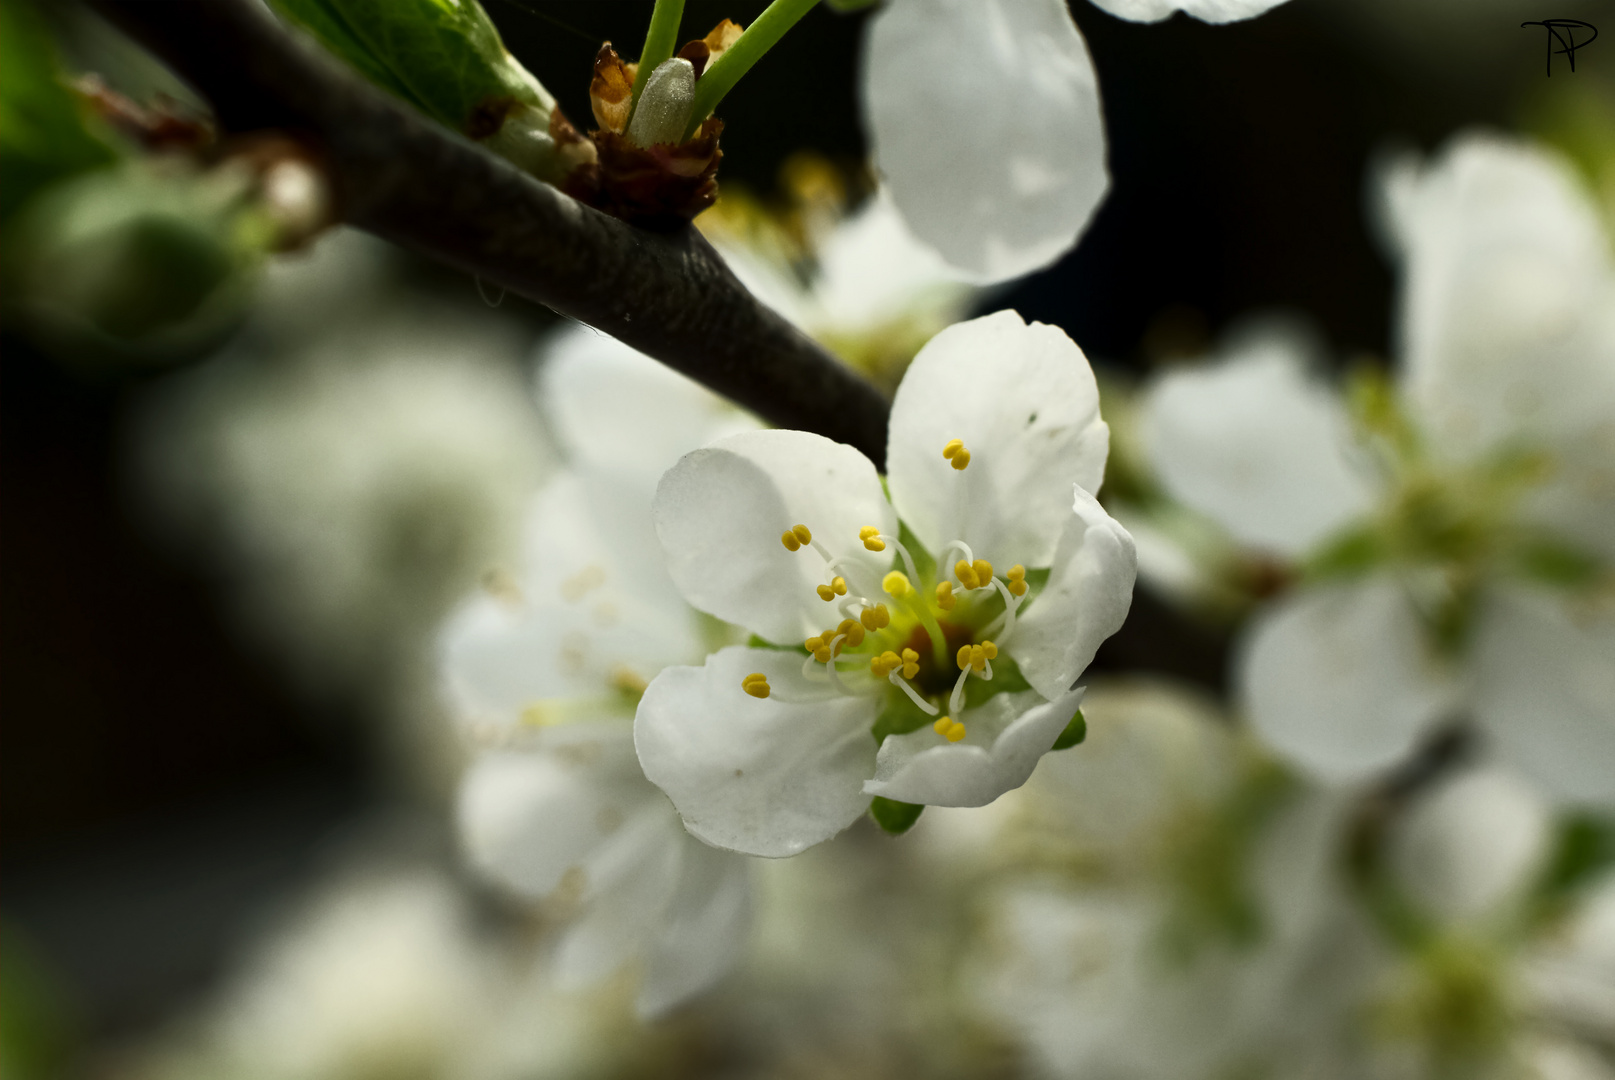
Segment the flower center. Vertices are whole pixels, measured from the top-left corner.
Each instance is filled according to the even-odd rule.
[[[1016,613],[1028,594],[1025,567],[1016,563],[1001,578],[989,561],[977,558],[964,540],[951,541],[939,554],[944,558],[961,555],[938,581],[921,572],[913,553],[897,538],[869,525],[859,529],[858,539],[867,551],[882,552],[892,547],[901,566],[876,579],[861,561],[833,556],[800,522],[781,533],[781,544],[792,553],[810,549],[824,561],[824,582],[814,590],[841,620],[804,641],[803,676],[844,694],[902,693],[926,715],[937,718],[932,729],[952,743],[965,738],[966,727],[953,718],[962,708],[968,679],[993,680],[993,661],[1014,632]],[[941,451],[956,472],[964,472],[972,458],[961,439],[952,439]],[[744,692],[763,699],[774,693],[763,673],[751,673],[741,682]]]

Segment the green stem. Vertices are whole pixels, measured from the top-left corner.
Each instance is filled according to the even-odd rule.
[[[677,46],[677,38],[685,0],[656,0],[632,90],[632,100],[636,106],[649,74],[658,66],[673,56]]]
[[[707,67],[696,85],[690,124],[685,134],[686,139],[690,138],[723,98],[764,54],[778,42],[790,28],[817,4],[819,0],[774,0],[767,9],[737,38],[735,42]]]

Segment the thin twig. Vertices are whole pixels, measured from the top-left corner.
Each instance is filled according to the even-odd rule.
[[[285,27],[251,0],[91,0],[95,7],[163,59],[211,102],[226,133],[276,128],[310,143],[320,154],[330,176],[341,219],[607,332],[780,426],[810,431],[853,445],[884,466],[887,403],[874,388],[748,292],[694,228],[653,234],[594,211],[430,121],[348,71],[304,36]]]

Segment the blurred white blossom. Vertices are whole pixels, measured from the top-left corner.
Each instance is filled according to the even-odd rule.
[[[1399,164],[1384,179],[1387,225],[1401,268],[1401,371],[1395,385],[1364,376],[1343,401],[1290,350],[1248,350],[1208,368],[1168,373],[1145,404],[1144,441],[1166,492],[1221,524],[1232,537],[1301,573],[1301,586],[1259,612],[1238,659],[1237,678],[1252,723],[1279,751],[1325,779],[1355,782],[1403,761],[1439,722],[1463,715],[1479,724],[1494,751],[1561,798],[1608,803],[1615,799],[1615,282],[1615,269],[1595,211],[1560,161],[1520,143],[1474,134],[1459,138],[1431,165]]]
[[[413,713],[428,695],[430,634],[436,623],[488,564],[504,560],[517,548],[522,510],[541,480],[550,454],[521,370],[524,330],[480,306],[470,310],[414,294],[397,279],[385,250],[357,234],[340,233],[323,239],[312,255],[273,265],[264,304],[248,332],[206,366],[173,376],[149,394],[135,429],[144,491],[165,528],[204,550],[225,570],[242,621],[314,687],[340,689],[387,713]]]
[[[686,833],[664,795],[645,779],[634,753],[632,717],[647,682],[669,664],[697,662],[713,643],[733,637],[683,603],[663,567],[650,513],[656,475],[677,456],[721,430],[753,426],[750,420],[689,381],[615,341],[576,327],[552,337],[541,358],[540,396],[552,409],[568,463],[532,503],[522,559],[515,572],[494,570],[481,593],[464,603],[440,632],[441,671],[445,696],[479,755],[462,782],[458,813],[465,850],[474,868],[505,888],[569,919],[553,960],[556,977],[565,985],[594,984],[632,964],[639,975],[638,1008],[644,1015],[662,1012],[723,976],[741,952],[751,912],[747,860],[709,848]]]
[[[994,817],[996,828],[980,840],[988,917],[970,972],[973,993],[998,1021],[1027,1040],[1039,1075],[1147,1080],[1195,1080],[1247,1074],[1311,1076],[1348,1031],[1353,995],[1365,974],[1334,858],[1345,832],[1342,803],[1287,780],[1204,701],[1170,685],[1098,684],[1085,703],[1091,736],[1081,751],[1055,756]]]

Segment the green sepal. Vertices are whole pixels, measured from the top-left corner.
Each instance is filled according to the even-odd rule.
[[[32,6],[22,0],[5,0],[0,3],[0,170],[5,176],[0,188],[0,219],[6,219],[37,191],[66,177],[113,162],[117,156],[112,146],[92,132],[85,110],[64,81],[50,33]]]
[[[497,131],[505,115],[517,106],[526,105],[547,115],[554,105],[551,96],[505,49],[495,27],[477,0],[271,0],[272,6],[287,19],[305,29],[372,82],[411,103],[442,124],[473,138],[483,138]]]
[[[1080,744],[1085,740],[1087,732],[1085,717],[1079,707],[1051,747],[1051,751],[1065,750]]]
[[[1550,904],[1563,900],[1583,887],[1615,864],[1615,819],[1582,814],[1570,818],[1559,826],[1553,853],[1535,890],[1541,899]]]
[[[1550,586],[1569,588],[1580,588],[1591,584],[1597,580],[1603,569],[1598,559],[1576,548],[1551,539],[1530,540],[1516,551],[1516,563],[1522,575]]]
[[[913,826],[925,808],[923,804],[913,804],[876,796],[872,800],[869,811],[871,817],[883,831],[894,836],[903,834]]]
[[[1350,529],[1331,538],[1304,566],[1303,573],[1307,579],[1320,580],[1359,576],[1390,558],[1390,547],[1383,530],[1373,524]]]

